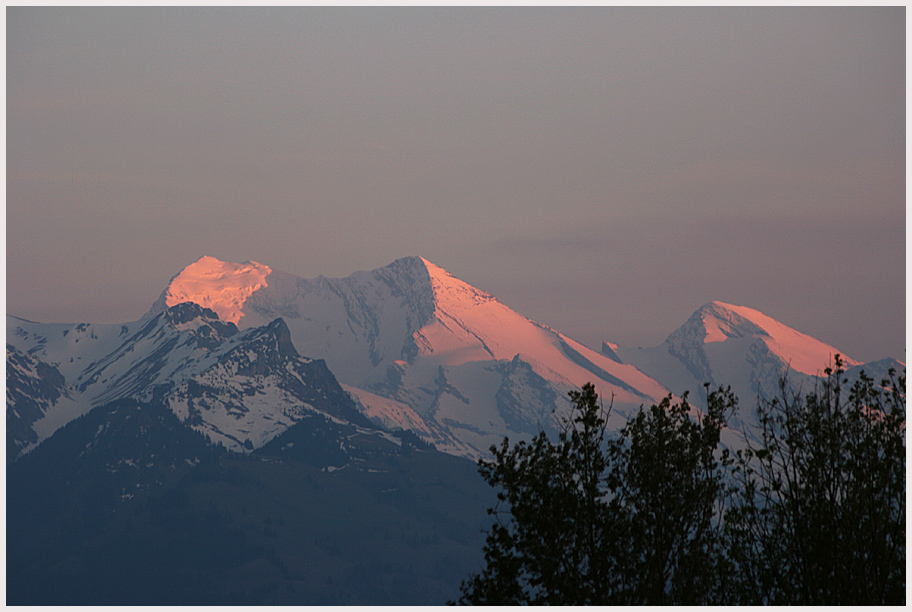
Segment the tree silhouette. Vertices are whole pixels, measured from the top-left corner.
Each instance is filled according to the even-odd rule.
[[[837,354],[834,369],[828,369],[820,386],[805,397],[787,393],[783,383],[780,399],[759,404],[760,444],[740,452],[734,472],[739,496],[726,521],[732,558],[736,563],[741,603],[820,605],[845,605],[900,604],[905,602],[905,377],[896,377],[894,370],[878,385],[863,373],[846,395],[843,363]]]
[[[463,583],[459,603],[497,605],[540,604],[563,605],[705,603],[718,582],[709,575],[718,572],[719,531],[714,525],[714,507],[724,486],[722,469],[727,455],[717,458],[719,435],[726,411],[735,403],[730,393],[711,393],[710,410],[697,421],[690,419],[687,399],[672,405],[670,397],[648,410],[640,410],[615,439],[605,439],[608,411],[600,408],[593,385],[588,384],[579,392],[569,393],[575,410],[554,444],[543,432],[531,441],[510,446],[508,438],[492,450],[494,461],[479,463],[480,471],[489,484],[498,488],[499,507],[489,510],[498,519],[491,529],[485,548],[486,569]]]
[[[720,445],[720,432],[738,402],[727,388],[709,392],[705,414],[688,405],[686,392],[678,403],[670,396],[648,409],[641,408],[614,437],[606,432],[609,410],[601,407],[592,384],[570,394],[574,409],[555,442],[542,433],[532,440],[511,446],[508,439],[492,449],[493,461],[479,461],[480,474],[498,491],[498,504],[488,512],[496,517],[484,549],[486,567],[463,583],[458,604],[516,605],[525,604],[589,605],[746,604],[905,604],[905,378],[891,375],[878,385],[862,373],[847,395],[839,356],[819,387],[804,397],[789,393],[783,379],[781,399],[758,405],[759,441],[732,454]]]

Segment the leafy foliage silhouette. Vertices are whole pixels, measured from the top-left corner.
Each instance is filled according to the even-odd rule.
[[[685,399],[672,405],[670,396],[648,410],[640,410],[615,439],[605,439],[608,411],[600,407],[593,385],[588,384],[579,392],[570,392],[576,411],[554,444],[542,433],[530,442],[510,446],[508,439],[493,449],[494,461],[480,463],[480,471],[490,485],[501,488],[497,499],[508,509],[490,509],[497,518],[485,547],[486,568],[463,584],[460,604],[642,604],[697,603],[707,601],[716,582],[705,574],[718,571],[715,550],[719,547],[718,529],[713,528],[715,502],[724,486],[722,468],[729,455],[716,452],[725,413],[734,402],[730,394],[712,393],[709,412],[696,422],[687,415],[692,410]]]
[[[863,373],[846,394],[843,364],[838,354],[821,385],[804,398],[781,385],[781,398],[759,405],[760,444],[739,452],[733,472],[738,494],[726,521],[731,557],[736,566],[738,603],[821,605],[905,604],[905,378],[892,371],[879,385]]]
[[[721,432],[738,403],[728,388],[708,392],[706,413],[697,413],[684,396],[676,403],[670,395],[648,409],[641,408],[614,437],[606,434],[610,408],[602,408],[591,383],[569,394],[575,409],[554,443],[543,432],[531,441],[492,447],[493,461],[479,461],[479,472],[497,492],[498,504],[488,512],[497,518],[486,540],[484,570],[463,582],[458,604],[514,605],[669,604],[905,604],[905,377],[890,376],[878,385],[862,373],[847,395],[839,355],[820,386],[804,397],[792,392],[783,378],[781,399],[758,405],[758,441],[732,454],[720,444]]]

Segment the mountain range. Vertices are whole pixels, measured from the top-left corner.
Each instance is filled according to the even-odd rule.
[[[591,381],[617,417],[625,417],[640,406],[689,391],[694,404],[704,400],[705,386],[729,385],[745,405],[777,396],[779,380],[786,373],[794,386],[808,388],[840,351],[747,307],[712,301],[699,309],[657,348],[628,348],[606,341],[597,352],[550,328],[529,319],[421,257],[406,257],[371,272],[357,272],[343,279],[298,277],[255,262],[229,263],[206,256],[177,273],[141,320],[120,324],[39,324],[8,316],[8,460],[34,447],[65,423],[99,405],[125,397],[144,402],[159,396],[182,421],[233,451],[258,448],[311,411],[389,430],[408,430],[443,452],[476,459],[504,437],[521,438],[558,429],[569,407],[567,392]],[[903,365],[893,359],[864,365],[842,353],[846,366],[876,375]]]
[[[570,408],[567,392],[592,381],[618,427],[638,408],[688,391],[697,410],[705,400],[705,385],[729,385],[742,402],[725,439],[733,445],[754,426],[751,406],[780,392],[779,381],[787,373],[791,391],[809,390],[840,351],[747,307],[715,302],[705,304],[656,348],[629,348],[605,340],[599,352],[524,316],[421,257],[405,257],[379,269],[342,278],[303,278],[256,262],[230,263],[206,256],[175,275],[145,316],[125,324],[47,324],[7,316],[8,580],[12,603],[439,603],[456,592],[458,577],[479,569],[484,510],[494,502],[469,461],[484,457],[492,444],[558,431]],[[842,354],[850,378],[863,369],[875,378],[904,365],[891,359],[864,364]],[[111,558],[127,557],[145,569],[145,579],[124,573]],[[169,595],[148,590],[157,578],[183,584]],[[184,554],[188,548],[222,551],[223,560]],[[161,557],[156,563],[137,553],[144,545]]]

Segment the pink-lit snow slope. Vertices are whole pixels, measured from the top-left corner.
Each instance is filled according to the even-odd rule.
[[[833,356],[840,352],[835,348],[807,335],[797,331],[756,310],[746,307],[715,301],[703,308],[702,318],[706,333],[704,343],[722,342],[731,337],[740,335],[736,330],[743,331],[751,326],[758,328],[752,331],[761,338],[773,353],[781,357],[795,371],[811,375],[819,375],[823,369],[833,363]],[[847,366],[860,365],[858,361],[842,355]]]
[[[667,389],[631,365],[621,364],[580,344],[547,326],[535,322],[504,305],[494,297],[455,277],[442,268],[422,258],[430,277],[435,299],[435,321],[419,330],[424,342],[422,353],[425,358],[444,365],[453,366],[475,360],[509,360],[518,355],[547,380],[562,380],[575,388],[593,380],[594,372],[599,371],[625,382],[656,401],[668,393]],[[595,386],[601,395],[617,394],[619,401],[639,402],[641,398],[612,387]]]
[[[168,286],[165,297],[167,307],[186,302],[192,302],[216,312],[221,320],[237,324],[244,315],[242,308],[248,297],[254,292],[266,286],[266,278],[272,271],[268,266],[252,261],[241,263],[224,262],[210,256],[204,256],[196,262],[188,266],[175,277]]]

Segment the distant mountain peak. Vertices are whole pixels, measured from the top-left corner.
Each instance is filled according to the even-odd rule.
[[[796,330],[752,308],[714,301],[701,307],[689,318],[687,322],[669,335],[666,343],[675,348],[676,352],[685,353],[695,350],[698,346],[707,345],[750,337],[763,342],[771,353],[778,356],[794,371],[817,376],[826,366],[831,364],[834,356],[841,351],[835,348]],[[842,354],[847,365],[852,366],[861,363]],[[689,344],[692,348],[686,349]]]
[[[736,338],[748,335],[770,335],[766,330],[779,324],[772,319],[753,309],[717,301],[713,301],[703,306],[692,316],[691,320],[701,325],[705,333],[704,343],[722,342],[729,338]]]
[[[229,263],[207,255],[185,268],[171,280],[163,295],[164,306],[169,307],[186,302],[192,302],[216,312],[221,320],[237,324],[244,315],[242,308],[246,300],[251,294],[267,285],[266,279],[272,272],[272,268],[254,261],[248,261],[241,263]]]
[[[172,279],[147,316],[155,316],[176,305],[191,302],[216,313],[221,321],[240,325],[241,319],[253,310],[272,311],[274,315],[287,314],[294,316],[295,311],[284,311],[285,302],[294,300],[298,292],[296,285],[298,277],[275,271],[268,266],[254,261],[239,263],[225,262],[207,255],[186,267]],[[332,284],[372,275],[387,285],[415,310],[421,325],[430,320],[435,310],[451,312],[464,311],[480,304],[498,301],[493,296],[457,278],[441,267],[420,256],[407,256],[395,260],[387,265],[370,272],[357,272],[345,279],[332,279],[321,277],[315,280]],[[245,320],[245,325],[256,324]]]
[[[484,303],[498,301],[493,296],[457,278],[444,269],[420,257],[427,270],[437,306],[446,310],[456,307],[461,308],[478,305]]]

